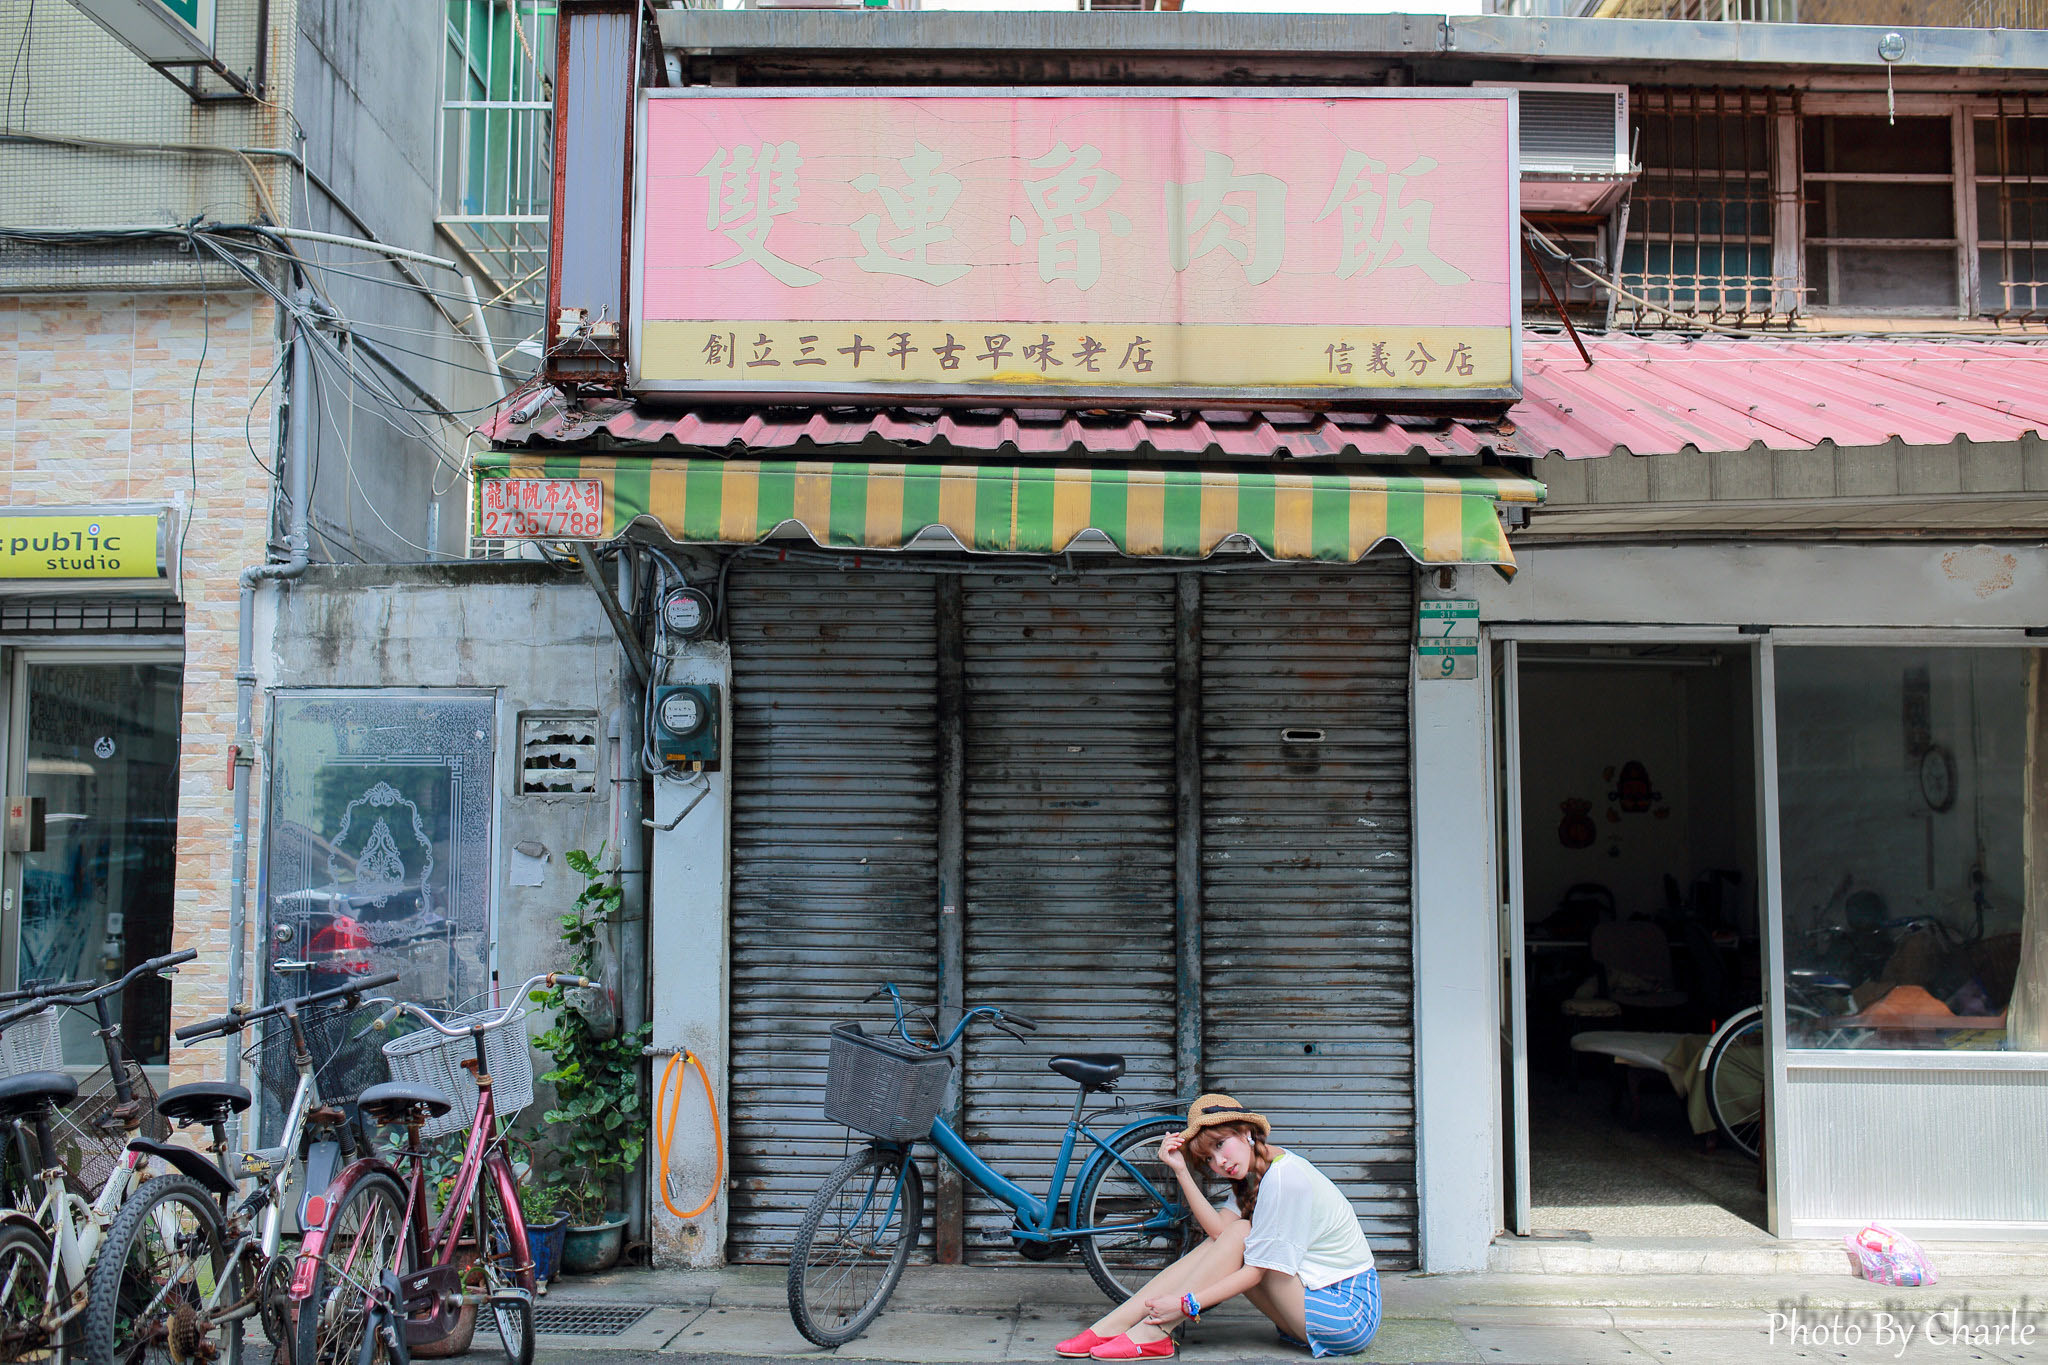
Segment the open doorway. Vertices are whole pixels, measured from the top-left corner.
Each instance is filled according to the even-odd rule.
[[[1521,904],[1520,960],[1528,1158],[1526,1232],[1593,1236],[1755,1236],[1764,1229],[1766,1203],[1758,1160],[1715,1122],[1711,1085],[1703,1068],[1720,1025],[1762,999],[1752,682],[1749,651],[1736,645],[1523,643],[1515,650]],[[1761,1028],[1747,1053],[1730,1055],[1721,1084],[1745,1070],[1760,1110]]]

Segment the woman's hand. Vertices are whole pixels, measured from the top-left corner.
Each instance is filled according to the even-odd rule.
[[[1171,1328],[1185,1316],[1181,1297],[1173,1294],[1164,1294],[1145,1300],[1144,1305],[1146,1312],[1145,1322],[1161,1328]]]
[[[1162,1140],[1159,1150],[1159,1156],[1162,1163],[1178,1174],[1188,1174],[1187,1162],[1183,1150],[1185,1139],[1179,1132],[1169,1135]]]

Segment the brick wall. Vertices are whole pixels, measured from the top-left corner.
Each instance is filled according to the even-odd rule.
[[[0,505],[184,500],[189,512],[181,590],[186,612],[174,948],[197,948],[202,956],[180,974],[173,988],[172,1026],[219,1012],[225,1002],[233,801],[225,782],[226,749],[234,731],[239,571],[265,557],[270,479],[251,457],[246,439],[269,461],[273,388],[259,392],[278,358],[273,307],[259,295],[81,294],[0,297]],[[219,1043],[194,1050],[172,1049],[173,1082],[219,1074]],[[252,817],[250,880],[253,919],[257,836]]]

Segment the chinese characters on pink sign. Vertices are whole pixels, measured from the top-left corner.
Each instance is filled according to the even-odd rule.
[[[723,96],[694,92],[645,99],[635,380],[641,388],[791,395],[860,392],[1077,396],[1512,395],[1517,308],[1512,102],[1503,95],[1468,92],[1356,97],[1044,96]]]

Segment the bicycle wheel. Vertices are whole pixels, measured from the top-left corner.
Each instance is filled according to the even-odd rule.
[[[184,1175],[163,1175],[147,1181],[122,1205],[93,1264],[83,1333],[88,1354],[95,1365],[178,1365],[197,1359],[236,1365],[241,1353],[242,1321],[213,1323],[210,1316],[242,1298],[241,1274],[232,1262],[221,1213],[204,1187]]]
[[[54,1360],[58,1353],[40,1324],[51,1266],[51,1252],[46,1238],[38,1231],[17,1223],[0,1227],[0,1361],[7,1365]],[[60,1267],[57,1277],[58,1302],[69,1299],[69,1290]]]
[[[1761,1012],[1724,1033],[1709,1054],[1704,1077],[1708,1110],[1723,1138],[1748,1157],[1758,1156],[1766,1078],[1765,1022]]]
[[[509,1183],[510,1170],[492,1161],[480,1173],[473,1206],[478,1266],[501,1341],[513,1365],[531,1365],[534,1353],[534,1320],[532,1296],[535,1288],[533,1262],[523,1221],[513,1219],[496,1178],[502,1172]],[[523,1296],[515,1296],[511,1291],[523,1291]]]
[[[299,1305],[294,1365],[364,1365],[364,1336],[370,1325],[369,1298],[387,1270],[405,1274],[415,1267],[417,1254],[405,1216],[406,1197],[396,1178],[382,1172],[371,1172],[350,1186],[327,1218],[328,1233],[312,1278],[309,1296]],[[381,1345],[372,1348],[370,1360],[384,1359]]]
[[[1160,1140],[1184,1127],[1180,1119],[1162,1118],[1139,1126],[1112,1143],[1112,1151],[1130,1165],[1105,1157],[1089,1174],[1077,1194],[1077,1225],[1131,1229],[1081,1239],[1083,1260],[1096,1284],[1114,1301],[1122,1302],[1164,1268],[1188,1253],[1201,1238],[1199,1227],[1180,1200],[1177,1176],[1157,1156]]]
[[[808,1208],[796,1234],[789,1265],[787,1293],[792,1320],[802,1335],[819,1346],[834,1347],[857,1338],[880,1312],[896,1286],[920,1234],[922,1219],[921,1178],[910,1153],[870,1146],[849,1156],[832,1174]]]

